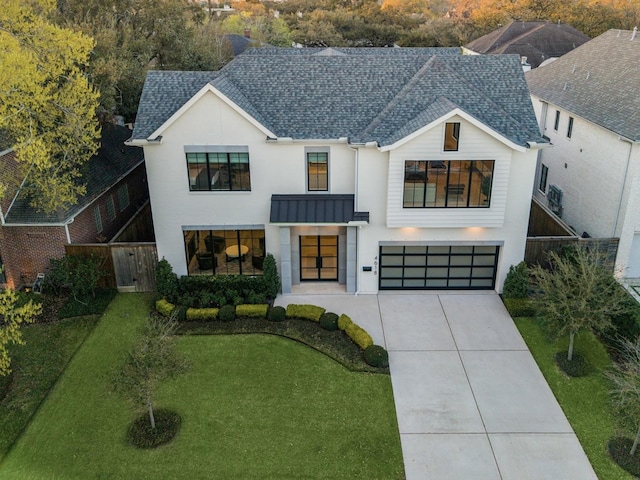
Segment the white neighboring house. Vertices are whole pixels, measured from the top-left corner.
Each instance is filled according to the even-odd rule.
[[[610,30],[547,65],[531,71],[526,74],[535,110],[543,132],[555,147],[541,151],[534,195],[553,210],[580,235],[605,238],[616,237],[620,239],[616,261],[616,276],[631,278],[640,277],[640,40],[636,31]]]
[[[461,56],[459,49],[336,49],[250,49],[217,72],[148,72],[132,137],[128,143],[144,148],[159,259],[165,256],[179,276],[208,273],[260,275],[266,251],[276,256],[284,294],[304,281],[341,283],[349,293],[373,293],[386,289],[475,289],[500,290],[509,267],[523,259],[537,150],[548,143],[541,137],[518,56]]]

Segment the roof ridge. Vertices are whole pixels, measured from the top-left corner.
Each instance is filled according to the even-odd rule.
[[[437,59],[437,55],[432,55],[425,63],[422,67],[420,67],[412,77],[385,106],[361,133],[361,136],[365,136],[379,125],[388,112],[399,103],[401,98],[405,96],[409,88],[415,85],[418,81]]]
[[[547,25],[543,23],[543,24],[539,25],[532,29],[526,31],[510,40],[496,49],[496,53],[504,51],[508,47],[513,44],[527,36],[545,27]]]

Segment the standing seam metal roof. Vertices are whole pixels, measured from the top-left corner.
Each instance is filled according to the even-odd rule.
[[[390,145],[428,123],[458,107],[518,145],[526,146],[528,142],[542,142],[518,56],[464,56],[454,53],[453,49],[408,49],[363,49],[335,49],[327,55],[319,54],[327,50],[308,49],[254,49],[236,58],[218,72],[148,72],[132,139],[146,139],[190,98],[209,82],[277,136],[299,139],[333,139],[347,137],[353,143],[376,142],[380,145]]]

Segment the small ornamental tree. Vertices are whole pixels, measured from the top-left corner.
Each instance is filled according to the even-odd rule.
[[[632,456],[635,454],[640,438],[640,341],[634,342],[624,338],[619,338],[619,345],[620,363],[615,363],[613,369],[605,373],[611,381],[612,386],[611,393],[614,408],[625,417],[631,420],[636,429],[636,433],[634,441],[628,455]]]
[[[609,272],[602,267],[602,255],[594,251],[579,248],[566,255],[560,255],[551,251],[548,256],[550,270],[537,265],[530,270],[537,292],[537,306],[552,332],[557,336],[569,335],[568,362],[573,359],[574,340],[577,333],[582,330],[600,332],[611,326],[611,317],[620,314],[624,308],[624,300],[627,295]]]
[[[131,350],[124,365],[113,377],[114,390],[120,394],[130,402],[136,410],[147,410],[152,430],[156,428],[153,406],[153,400],[155,392],[160,382],[173,377],[186,370],[187,362],[175,348],[175,338],[174,334],[177,326],[176,320],[173,315],[169,318],[163,317],[150,317],[148,322],[142,334]]]
[[[33,323],[42,310],[42,305],[31,300],[20,306],[18,300],[18,296],[16,292],[10,289],[6,289],[0,293],[0,376],[8,376],[11,372],[11,360],[9,356],[8,349],[8,344],[24,344],[20,328],[22,323]]]

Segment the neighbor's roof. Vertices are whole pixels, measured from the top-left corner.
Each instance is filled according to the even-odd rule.
[[[527,146],[527,142],[544,142],[540,135],[518,56],[462,56],[457,49],[407,48],[328,48],[324,49],[251,49],[239,56],[218,72],[185,72],[151,71],[147,74],[132,140],[146,140],[208,82],[276,136],[297,139],[327,139],[348,138],[351,143],[377,142],[381,146],[391,145],[457,107],[517,145]]]
[[[640,34],[633,35],[632,31],[610,30],[551,63],[526,73],[526,77],[531,93],[545,101],[551,103],[618,134],[635,141],[640,141]]]
[[[568,25],[560,23],[537,22],[513,22],[475,40],[465,45],[468,49],[481,54],[516,54],[527,57],[527,63],[536,68],[544,61],[550,58],[559,57],[567,53],[590,40],[588,36]]]
[[[5,223],[9,225],[14,224],[44,224],[51,223],[56,224],[63,223],[76,215],[86,206],[114,185],[133,169],[144,162],[143,150],[139,148],[126,146],[124,142],[131,136],[131,130],[124,127],[107,125],[102,128],[101,145],[97,155],[93,157],[82,167],[84,173],[80,180],[86,184],[86,194],[80,197],[77,204],[50,214],[41,213],[29,205],[29,200],[24,194],[18,193],[11,207],[5,215]]]

